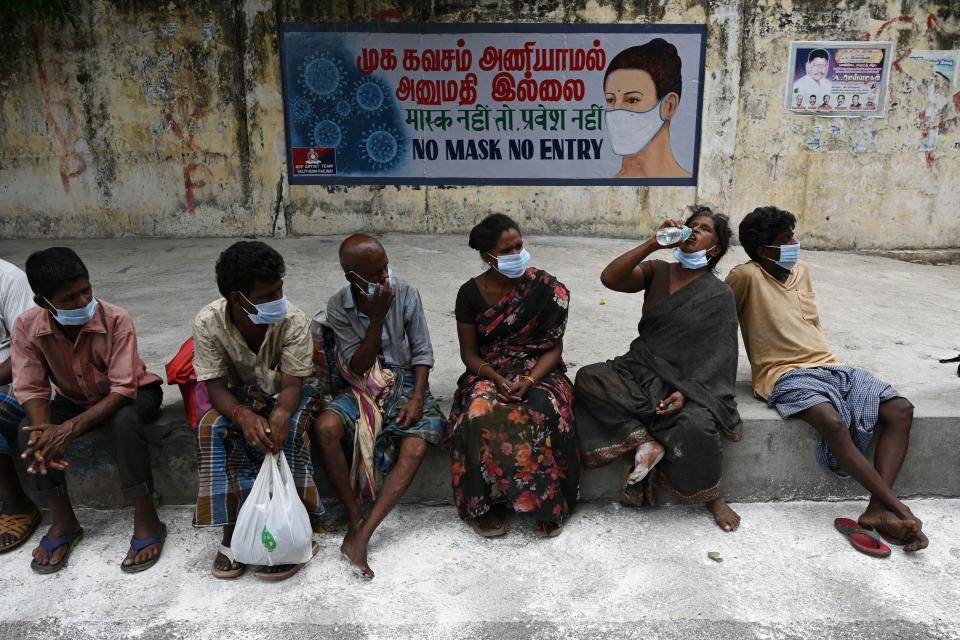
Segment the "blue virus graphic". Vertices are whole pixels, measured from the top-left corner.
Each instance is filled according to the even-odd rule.
[[[312,131],[313,144],[317,147],[338,148],[342,145],[345,136],[343,130],[339,124],[329,119],[320,119],[314,125]]]
[[[294,121],[298,124],[308,124],[311,120],[313,116],[313,106],[307,99],[301,96],[297,96],[293,98],[291,106],[291,111]]]
[[[377,125],[370,129],[363,135],[360,147],[361,156],[376,170],[386,170],[395,166],[399,161],[402,155],[403,139],[397,130],[392,127],[381,125]]]
[[[388,88],[382,81],[372,78],[367,78],[358,82],[354,87],[353,96],[359,108],[368,115],[372,115],[380,112],[387,106],[388,98]]]
[[[346,100],[340,100],[336,103],[335,110],[339,116],[345,118],[351,115],[352,111],[352,106],[350,102]]]
[[[308,91],[318,98],[324,100],[335,99],[341,94],[345,80],[345,73],[343,65],[340,60],[321,53],[318,53],[307,59],[301,67],[301,83]]]

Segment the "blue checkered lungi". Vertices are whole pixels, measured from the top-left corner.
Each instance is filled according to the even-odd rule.
[[[787,373],[780,377],[767,401],[784,419],[789,418],[818,404],[828,402],[833,405],[849,429],[851,437],[858,450],[865,453],[873,440],[881,403],[900,396],[895,388],[864,370],[843,365],[830,365],[821,367],[797,369]],[[824,439],[820,437],[816,453],[817,461],[823,468],[844,479],[850,476],[843,471]]]

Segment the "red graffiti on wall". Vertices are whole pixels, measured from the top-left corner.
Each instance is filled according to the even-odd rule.
[[[169,108],[164,108],[163,116],[170,130],[180,141],[186,151],[195,156],[199,151],[194,142],[195,132],[202,123],[203,111],[200,105],[194,104],[185,124],[181,124]],[[207,179],[213,177],[212,171],[205,163],[194,160],[185,163],[183,167],[183,178],[187,208],[190,213],[194,213],[197,202],[196,191],[207,186]]]
[[[51,88],[43,57],[45,24],[39,23],[35,27],[35,34],[37,51],[36,60],[39,81],[41,86],[43,104],[46,122],[59,148],[59,171],[62,187],[65,193],[70,194],[70,181],[82,175],[88,169],[86,160],[77,149],[83,139],[79,134],[80,124],[73,111],[72,107],[66,102],[55,100],[51,97]]]

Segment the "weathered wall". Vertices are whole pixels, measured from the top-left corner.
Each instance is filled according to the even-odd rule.
[[[679,0],[494,2],[489,0],[434,2],[170,1],[166,3],[94,0],[73,5],[79,25],[56,27],[7,22],[0,27],[0,233],[5,236],[226,235],[330,234],[356,229],[459,232],[490,211],[507,211],[531,231],[632,236],[649,233],[656,221],[698,201],[719,206],[737,219],[756,205],[774,203],[798,214],[806,245],[839,248],[923,248],[960,246],[960,91],[933,77],[929,66],[900,59],[893,73],[888,118],[831,120],[790,115],[782,107],[787,47],[791,39],[892,39],[899,59],[912,49],[947,49],[960,47],[960,5],[954,0],[936,2]],[[708,23],[709,31],[700,185],[696,188],[578,187],[289,187],[286,180],[276,27],[278,20],[465,22],[636,22]]]

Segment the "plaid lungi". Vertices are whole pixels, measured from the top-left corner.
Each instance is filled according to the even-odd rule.
[[[200,527],[222,526],[235,524],[241,505],[251,490],[265,455],[255,448],[247,445],[240,428],[214,409],[207,412],[200,420],[197,431],[198,451],[199,487],[193,526]],[[323,398],[315,387],[304,384],[300,403],[290,420],[290,429],[283,450],[299,494],[312,520],[316,520],[325,511],[313,478],[313,466],[310,454],[309,428],[314,418],[323,408]],[[238,400],[266,418],[276,406],[276,399],[255,386],[230,389]]]
[[[864,370],[843,365],[830,365],[811,368],[797,369],[780,376],[767,402],[785,419],[821,403],[831,403],[837,411],[848,428],[853,442],[862,453],[866,453],[874,437],[881,403],[900,396],[895,388]],[[850,477],[840,466],[824,439],[820,436],[816,453],[817,462],[824,468],[844,480]]]
[[[8,437],[15,438],[19,426],[26,414],[13,395],[12,385],[0,386],[0,454],[14,455],[14,449],[17,445],[16,440],[12,442],[8,441]]]

